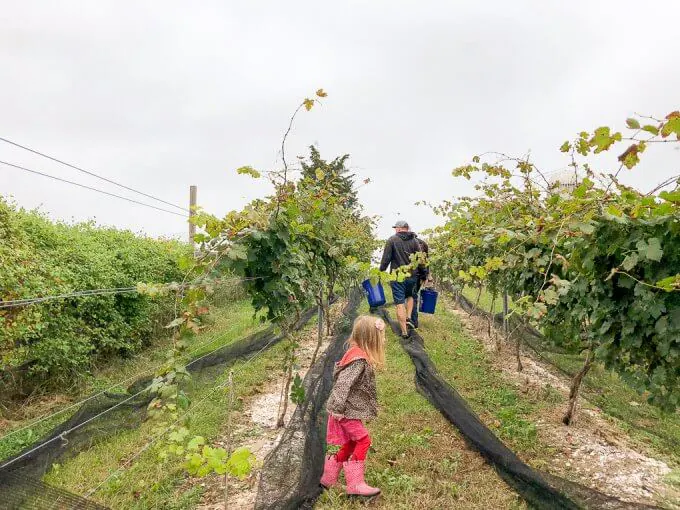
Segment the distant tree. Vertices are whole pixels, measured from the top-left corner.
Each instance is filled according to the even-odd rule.
[[[344,206],[349,209],[358,211],[359,205],[357,196],[357,192],[354,188],[354,175],[349,172],[345,165],[349,157],[349,154],[337,157],[330,162],[322,159],[319,151],[313,144],[310,148],[310,154],[309,158],[301,160],[303,180],[301,186],[308,186],[312,187],[317,186],[331,192],[333,196],[340,197],[345,197]]]

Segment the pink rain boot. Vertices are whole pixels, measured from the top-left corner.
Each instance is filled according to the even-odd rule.
[[[337,483],[338,478],[341,470],[343,466],[343,464],[337,461],[334,455],[326,456],[324,467],[324,471],[322,477],[319,484],[325,488],[329,488]]]
[[[349,461],[344,463],[346,483],[346,491],[348,495],[354,495],[370,497],[380,494],[380,489],[372,487],[366,484],[364,477],[365,467],[365,461]]]

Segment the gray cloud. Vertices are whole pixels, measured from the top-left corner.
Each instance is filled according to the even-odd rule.
[[[426,209],[414,207],[415,200],[436,201],[471,192],[471,183],[451,178],[451,168],[488,149],[520,155],[531,149],[533,160],[547,171],[566,165],[556,148],[574,133],[604,124],[618,124],[635,111],[661,115],[678,108],[680,42],[675,24],[680,12],[678,3],[600,2],[337,2],[332,5],[316,2],[143,2],[26,2],[5,4],[1,11],[0,56],[3,90],[0,101],[5,136],[185,206],[190,183],[199,185],[199,202],[218,215],[268,191],[232,170],[244,164],[271,169],[291,111],[302,98],[322,86],[330,93],[323,107],[300,116],[290,140],[289,154],[305,154],[306,146],[316,141],[327,158],[348,152],[359,176],[374,180],[360,191],[368,212],[385,216],[379,233],[385,235],[398,212],[420,230],[436,221]],[[182,219],[93,194],[2,167],[3,192],[29,208],[41,204],[53,217],[78,220],[94,217],[100,222],[160,235],[186,231]],[[679,171],[678,152],[661,149],[637,169],[624,175],[628,183],[644,187]],[[96,186],[105,185],[71,170],[0,144],[0,158]],[[612,155],[597,160],[603,170],[615,167]]]

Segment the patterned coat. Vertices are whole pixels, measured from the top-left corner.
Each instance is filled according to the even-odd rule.
[[[334,385],[326,406],[327,411],[331,414],[351,419],[370,420],[377,416],[377,395],[374,369],[370,364],[364,351],[357,347],[351,347],[336,365],[334,371]]]

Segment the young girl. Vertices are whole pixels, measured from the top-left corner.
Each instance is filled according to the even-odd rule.
[[[385,357],[385,323],[380,319],[369,316],[360,316],[355,320],[352,333],[348,342],[349,348],[334,368],[334,385],[326,406],[328,412],[327,439],[328,444],[342,445],[340,449],[335,455],[326,457],[323,475],[320,482],[323,487],[328,488],[335,484],[344,466],[347,495],[374,496],[380,493],[380,489],[371,487],[364,482],[365,460],[371,441],[363,422],[375,418],[377,414],[377,398],[374,368],[383,366]]]

